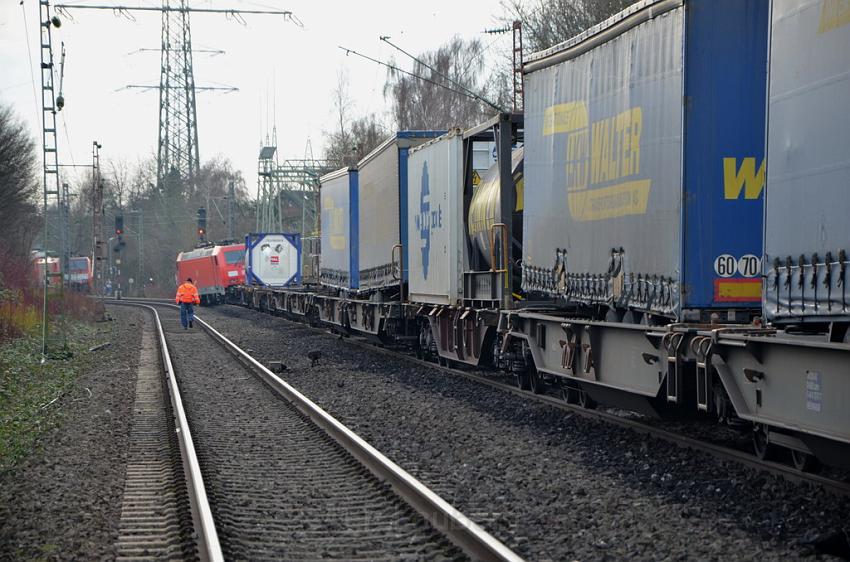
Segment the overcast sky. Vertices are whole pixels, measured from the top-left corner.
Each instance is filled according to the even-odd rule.
[[[339,70],[347,69],[356,114],[371,112],[387,114],[388,105],[381,94],[387,71],[373,63],[342,52],[338,44],[385,61],[393,55],[409,69],[410,61],[379,40],[379,35],[389,35],[396,44],[415,54],[438,46],[455,36],[482,39],[491,56],[510,44],[510,35],[482,35],[482,30],[495,27],[503,10],[498,0],[429,0],[425,2],[372,1],[232,0],[194,0],[190,6],[200,7],[291,10],[304,24],[303,29],[277,16],[245,15],[247,26],[227,19],[225,15],[195,14],[191,18],[193,47],[223,49],[226,54],[213,56],[197,53],[194,58],[195,85],[231,85],[240,89],[234,93],[197,93],[200,156],[202,162],[220,154],[230,159],[243,173],[251,193],[255,192],[258,145],[275,117],[281,156],[303,157],[307,140],[311,138],[315,156],[320,157],[326,131],[333,129],[333,94]],[[58,115],[60,162],[90,164],[92,139],[103,143],[102,157],[135,161],[156,152],[158,113],[158,91],[120,90],[128,84],[159,84],[159,58],[158,52],[131,53],[141,48],[159,48],[161,20],[159,12],[135,13],[136,22],[114,15],[112,11],[74,10],[53,33],[57,67],[61,41],[67,49],[64,83],[65,109]],[[0,102],[12,104],[40,141],[38,11],[38,0],[0,0]],[[161,6],[160,0],[67,0],[66,3]]]

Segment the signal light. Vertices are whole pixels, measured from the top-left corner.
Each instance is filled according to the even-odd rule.
[[[124,226],[123,217],[122,215],[119,215],[115,217],[115,234],[119,236],[123,234],[124,230]]]
[[[197,231],[199,238],[204,238],[206,233],[206,208],[200,208],[197,212]]]

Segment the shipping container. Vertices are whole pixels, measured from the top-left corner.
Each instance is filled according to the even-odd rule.
[[[437,136],[442,133],[435,131],[401,131],[388,139],[362,159],[358,164],[358,177],[359,249],[358,253],[359,273],[359,289],[364,290],[379,289],[390,286],[397,286],[399,282],[397,270],[398,250],[392,248],[401,244],[401,258],[404,264],[408,262],[406,236],[408,219],[407,214],[408,171],[407,162],[409,149]],[[407,279],[406,267],[402,278]]]
[[[617,312],[633,309],[676,319],[696,319],[716,310],[730,318],[738,307],[756,309],[760,303],[760,267],[763,197],[764,129],[768,3],[762,0],[644,0],[575,38],[533,56],[525,63],[525,168],[523,290],[578,303],[606,305]]]
[[[249,284],[273,287],[283,287],[293,285],[299,285],[301,281],[301,233],[252,233],[247,235],[244,248],[246,259],[246,271]]]
[[[772,3],[770,46],[765,233],[765,275],[764,310],[766,317],[776,322],[813,321],[850,321],[850,297],[846,288],[850,239],[850,109],[850,3],[825,0],[783,0]]]
[[[409,218],[407,239],[410,243],[409,260],[408,300],[417,303],[454,305],[461,301],[463,288],[462,279],[466,263],[466,243],[463,212],[463,142],[461,129],[455,129],[440,137],[411,150],[409,155],[408,166],[410,180],[407,206]]]
[[[320,177],[321,225],[321,237],[320,284],[331,287],[348,290],[359,288],[359,279],[358,254],[359,250],[358,231],[358,172],[356,168],[344,168]]]

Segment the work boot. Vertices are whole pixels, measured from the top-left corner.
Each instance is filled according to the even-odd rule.
[[[189,328],[193,328],[193,322],[191,319],[189,322]]]

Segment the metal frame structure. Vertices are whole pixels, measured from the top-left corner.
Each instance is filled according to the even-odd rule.
[[[48,352],[48,326],[49,320],[48,299],[51,283],[48,262],[48,245],[50,231],[49,210],[51,203],[55,204],[58,213],[62,213],[62,193],[60,187],[56,117],[57,108],[53,73],[54,65],[51,27],[60,21],[51,17],[49,0],[39,0],[40,12],[39,24],[40,32],[41,103],[42,108],[43,191],[44,230],[43,235],[44,269],[42,321],[42,361],[46,359]],[[65,346],[64,332],[60,330],[61,346]],[[58,285],[62,287],[62,275],[61,270],[59,274],[60,281]]]
[[[280,165],[278,158],[276,132],[273,132],[271,142],[261,148],[258,159],[258,180],[256,232],[282,232],[297,231],[308,237],[317,232],[319,180],[321,176],[338,168],[338,164],[330,160],[309,158],[299,159],[287,159]],[[300,221],[296,214],[288,217],[284,211],[285,207],[294,208],[300,210]]]
[[[162,189],[166,182],[176,175],[190,186],[194,185],[200,170],[198,144],[197,117],[188,0],[162,0],[162,46],[161,57],[157,171],[158,188]],[[172,9],[172,3],[179,3],[179,10]]]

